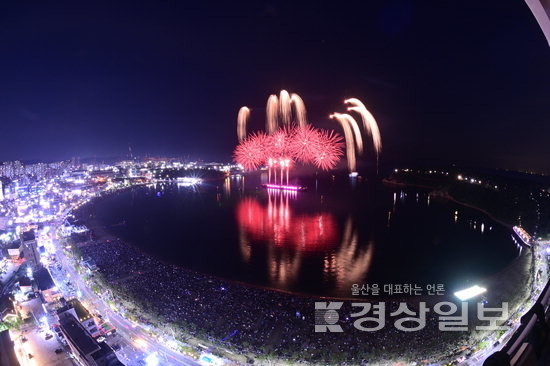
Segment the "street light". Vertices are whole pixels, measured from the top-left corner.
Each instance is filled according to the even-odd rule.
[[[144,360],[145,360],[147,366],[158,366],[160,363],[159,359],[156,352],[154,352],[146,357]]]
[[[481,287],[477,285],[476,285],[469,288],[459,291],[458,291],[453,294],[461,300],[461,301],[465,301],[486,292],[486,288]]]

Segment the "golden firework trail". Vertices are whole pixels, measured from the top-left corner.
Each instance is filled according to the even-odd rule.
[[[338,113],[334,113],[330,115],[330,119],[336,119],[341,125],[343,129],[346,143],[346,150],[347,162],[350,172],[354,172],[356,169],[355,144],[354,137],[354,133],[351,126],[349,120],[342,114]]]
[[[279,107],[280,111],[281,121],[283,124],[287,125],[291,123],[292,112],[291,107],[291,99],[289,93],[285,90],[281,90],[279,97]]]
[[[242,107],[241,107],[238,113],[237,124],[237,133],[239,142],[241,142],[246,136],[246,127],[248,119],[250,114],[250,110],[248,107],[244,106]]]
[[[356,144],[357,151],[360,155],[363,151],[363,142],[361,132],[359,126],[356,121],[351,115],[347,114],[340,114],[349,124],[351,127],[353,131]]]
[[[304,103],[300,96],[298,94],[292,93],[291,96],[291,102],[293,106],[294,104],[294,108],[296,119],[298,126],[302,127],[306,127],[307,123],[306,110]]]
[[[325,260],[325,268],[334,273],[337,285],[342,288],[349,283],[355,283],[365,277],[371,267],[374,251],[374,243],[370,241],[366,249],[359,245],[357,229],[353,228],[352,220],[349,216],[347,219],[341,244],[336,254],[330,257]]]
[[[278,106],[279,102],[277,96],[272,94],[268,97],[266,108],[266,129],[267,133],[271,134],[277,129],[278,125]]]
[[[301,127],[306,127],[308,123],[305,105],[303,101],[299,95],[294,93],[290,94],[285,90],[281,90],[278,96],[274,94],[270,95],[266,104],[266,132],[270,134],[276,131],[280,125],[289,125],[294,122]],[[237,121],[237,134],[240,143],[246,136],[246,127],[250,114],[250,109],[246,107],[242,107],[239,111]]]
[[[379,128],[377,123],[373,115],[371,114],[360,100],[356,98],[349,98],[344,101],[345,104],[350,104],[353,106],[347,107],[348,111],[354,111],[360,114],[365,128],[372,137],[375,152],[376,152],[377,161],[378,160],[382,147],[381,136]]]

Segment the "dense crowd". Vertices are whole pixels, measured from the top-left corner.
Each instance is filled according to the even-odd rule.
[[[459,346],[467,344],[468,332],[442,332],[438,330],[436,314],[428,311],[425,329],[407,333],[395,328],[394,321],[400,317],[390,317],[389,313],[397,309],[400,301],[386,302],[386,324],[381,330],[374,332],[364,332],[354,328],[350,314],[359,312],[357,308],[351,309],[351,301],[345,301],[340,313],[340,323],[343,333],[318,333],[314,332],[315,316],[314,302],[323,300],[252,287],[211,277],[161,262],[135,248],[116,239],[102,239],[79,246],[82,256],[93,260],[106,284],[111,287],[121,296],[129,297],[143,311],[137,315],[140,322],[152,322],[152,318],[164,323],[172,323],[176,332],[255,358],[280,358],[324,363],[361,364],[383,360],[435,361],[451,357],[455,358],[467,352]],[[409,302],[408,307],[418,313],[417,305]]]

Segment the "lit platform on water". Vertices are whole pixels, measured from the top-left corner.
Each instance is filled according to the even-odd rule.
[[[262,184],[262,187],[269,189],[273,189],[291,191],[301,191],[307,189],[304,187],[300,186],[288,185],[268,184]]]

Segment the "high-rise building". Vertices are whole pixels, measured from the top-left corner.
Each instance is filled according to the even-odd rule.
[[[22,233],[21,236],[21,241],[23,249],[23,254],[28,266],[35,272],[41,266],[40,257],[40,253],[38,252],[37,243],[34,230],[30,230]]]

